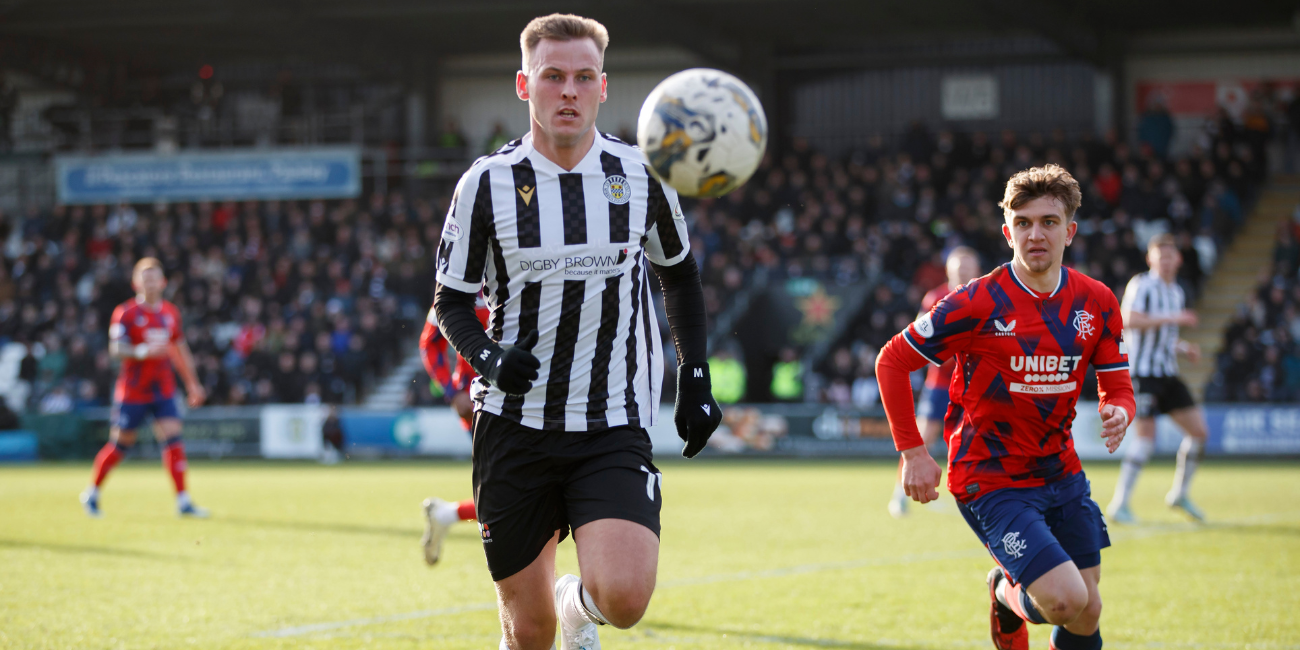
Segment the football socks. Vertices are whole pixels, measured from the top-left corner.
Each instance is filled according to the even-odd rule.
[[[106,478],[108,474],[123,458],[130,447],[110,440],[98,453],[94,461],[92,479],[92,484],[96,491]]]
[[[1203,443],[1190,436],[1185,436],[1180,446],[1177,457],[1177,467],[1173,487],[1173,492],[1180,497],[1187,495],[1192,478],[1198,466],[1203,450]]]
[[[1122,463],[1120,477],[1112,503],[1112,507],[1121,507],[1126,505],[1143,467],[1150,458],[1154,448],[1154,440],[1135,435],[1132,440]]]
[[[163,449],[162,458],[164,467],[170,474],[178,495],[185,492],[185,473],[187,466],[185,451],[181,438],[177,436],[167,440]]]
[[[1050,641],[1051,650],[1101,650],[1103,643],[1099,629],[1089,636],[1077,635],[1070,632],[1061,626],[1056,626],[1053,631]]]

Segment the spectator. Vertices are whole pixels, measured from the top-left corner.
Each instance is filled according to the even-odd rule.
[[[60,384],[51,389],[40,401],[39,412],[46,415],[69,413],[72,410],[74,405],[71,397],[64,386]]]
[[[1147,108],[1139,119],[1137,129],[1139,142],[1150,147],[1154,156],[1162,161],[1168,157],[1169,148],[1175,133],[1175,125],[1162,96],[1152,95],[1148,100]]]

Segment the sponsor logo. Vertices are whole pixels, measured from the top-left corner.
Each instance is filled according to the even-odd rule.
[[[706,415],[711,415],[711,408],[709,404],[701,404],[702,408]]]
[[[492,541],[490,530],[488,525],[480,522],[479,526],[481,538],[484,543],[491,543]]]
[[[1027,543],[1019,539],[1020,532],[1009,532],[1001,539],[1006,553],[1014,558],[1018,558],[1022,557],[1023,553],[1027,548]]]
[[[694,372],[694,377],[697,378],[703,378],[703,369],[701,368],[695,368],[693,372]]]
[[[965,489],[966,493],[969,495],[977,493],[980,491],[980,487],[978,483],[972,483],[974,484],[967,485]]]
[[[1079,366],[1083,356],[1032,355],[1034,356],[1011,356],[1010,361],[1010,367],[1013,372],[1044,373],[1073,373]]]
[[[1053,384],[1037,384],[1033,385],[1018,383],[1010,383],[1008,387],[1009,392],[1028,394],[1062,394],[1074,392],[1078,385],[1076,381],[1070,381],[1065,383]]]
[[[1095,332],[1093,322],[1094,318],[1092,314],[1084,310],[1077,310],[1072,323],[1079,336],[1085,340]]]
[[[622,274],[622,267],[629,255],[629,249],[621,249],[617,253],[601,255],[580,255],[519,261],[520,272],[544,272],[562,270],[564,275],[578,277],[603,276],[614,276]]]
[[[1004,325],[1000,320],[994,320],[995,329],[999,330],[995,334],[995,336],[1016,336],[1015,329],[1017,321],[1013,320]]]
[[[603,193],[609,202],[616,205],[620,205],[628,203],[631,198],[631,189],[630,185],[625,177],[620,175],[613,175],[606,178],[603,187]]]
[[[935,331],[930,313],[927,313],[916,320],[914,324],[917,333],[923,337],[928,339],[934,335]]]
[[[644,465],[640,466],[640,470],[647,473],[647,484],[646,488],[648,497],[652,502],[655,500],[654,491],[654,487],[657,481],[661,490],[662,490],[662,473],[658,472],[653,472]]]
[[[516,189],[525,206],[529,206],[532,198],[535,192],[536,187],[525,186]]]
[[[444,226],[442,233],[442,240],[450,242],[456,242],[461,240],[463,236],[463,230],[453,218],[448,218]]]
[[[674,204],[673,209],[673,217],[675,220],[684,221],[685,219],[684,215],[681,209],[680,204]]]

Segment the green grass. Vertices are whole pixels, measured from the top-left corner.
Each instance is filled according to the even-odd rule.
[[[425,568],[419,547],[421,499],[431,494],[461,499],[470,493],[468,464],[363,464],[334,467],[262,463],[194,463],[190,491],[215,514],[208,522],[176,519],[168,480],[158,465],[134,460],[111,476],[103,498],[104,520],[88,520],[75,500],[89,473],[89,464],[0,468],[0,648],[497,648],[499,635],[493,591],[474,526],[460,525],[449,536],[441,566]],[[629,631],[601,630],[605,648],[988,648],[985,577],[991,562],[948,499],[897,522],[885,513],[895,468],[889,463],[665,462],[663,531],[658,590],[642,624]],[[1161,505],[1173,468],[1155,463],[1144,475],[1133,505],[1144,526],[1111,528],[1114,546],[1103,554],[1103,637],[1114,648],[1298,648],[1300,639],[1300,466],[1282,463],[1206,464],[1193,493],[1215,523],[1191,526]],[[1088,466],[1099,502],[1109,500],[1118,465]],[[561,572],[576,572],[573,544],[565,541],[559,552]],[[1032,630],[1032,646],[1045,649],[1049,627]]]

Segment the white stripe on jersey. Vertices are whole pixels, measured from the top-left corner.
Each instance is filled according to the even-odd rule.
[[[482,288],[492,313],[486,333],[507,346],[535,327],[541,336],[533,351],[542,365],[532,390],[522,398],[508,396],[479,378],[472,391],[477,407],[536,429],[587,431],[628,424],[645,428],[655,424],[664,371],[662,343],[648,283],[648,264],[674,265],[690,253],[688,236],[674,190],[650,177],[643,154],[636,148],[599,133],[590,152],[569,172],[535,152],[529,135],[476,162],[460,179],[438,251],[438,283],[470,294]]]
[[[1126,327],[1125,339],[1129,347],[1132,372],[1134,377],[1174,377],[1178,372],[1176,349],[1179,338],[1179,326],[1172,324],[1167,324],[1156,328],[1140,329]],[[1122,302],[1122,310],[1140,313],[1157,318],[1173,316],[1185,309],[1185,297],[1182,288],[1176,283],[1165,283],[1154,270],[1133,277],[1127,285]]]

